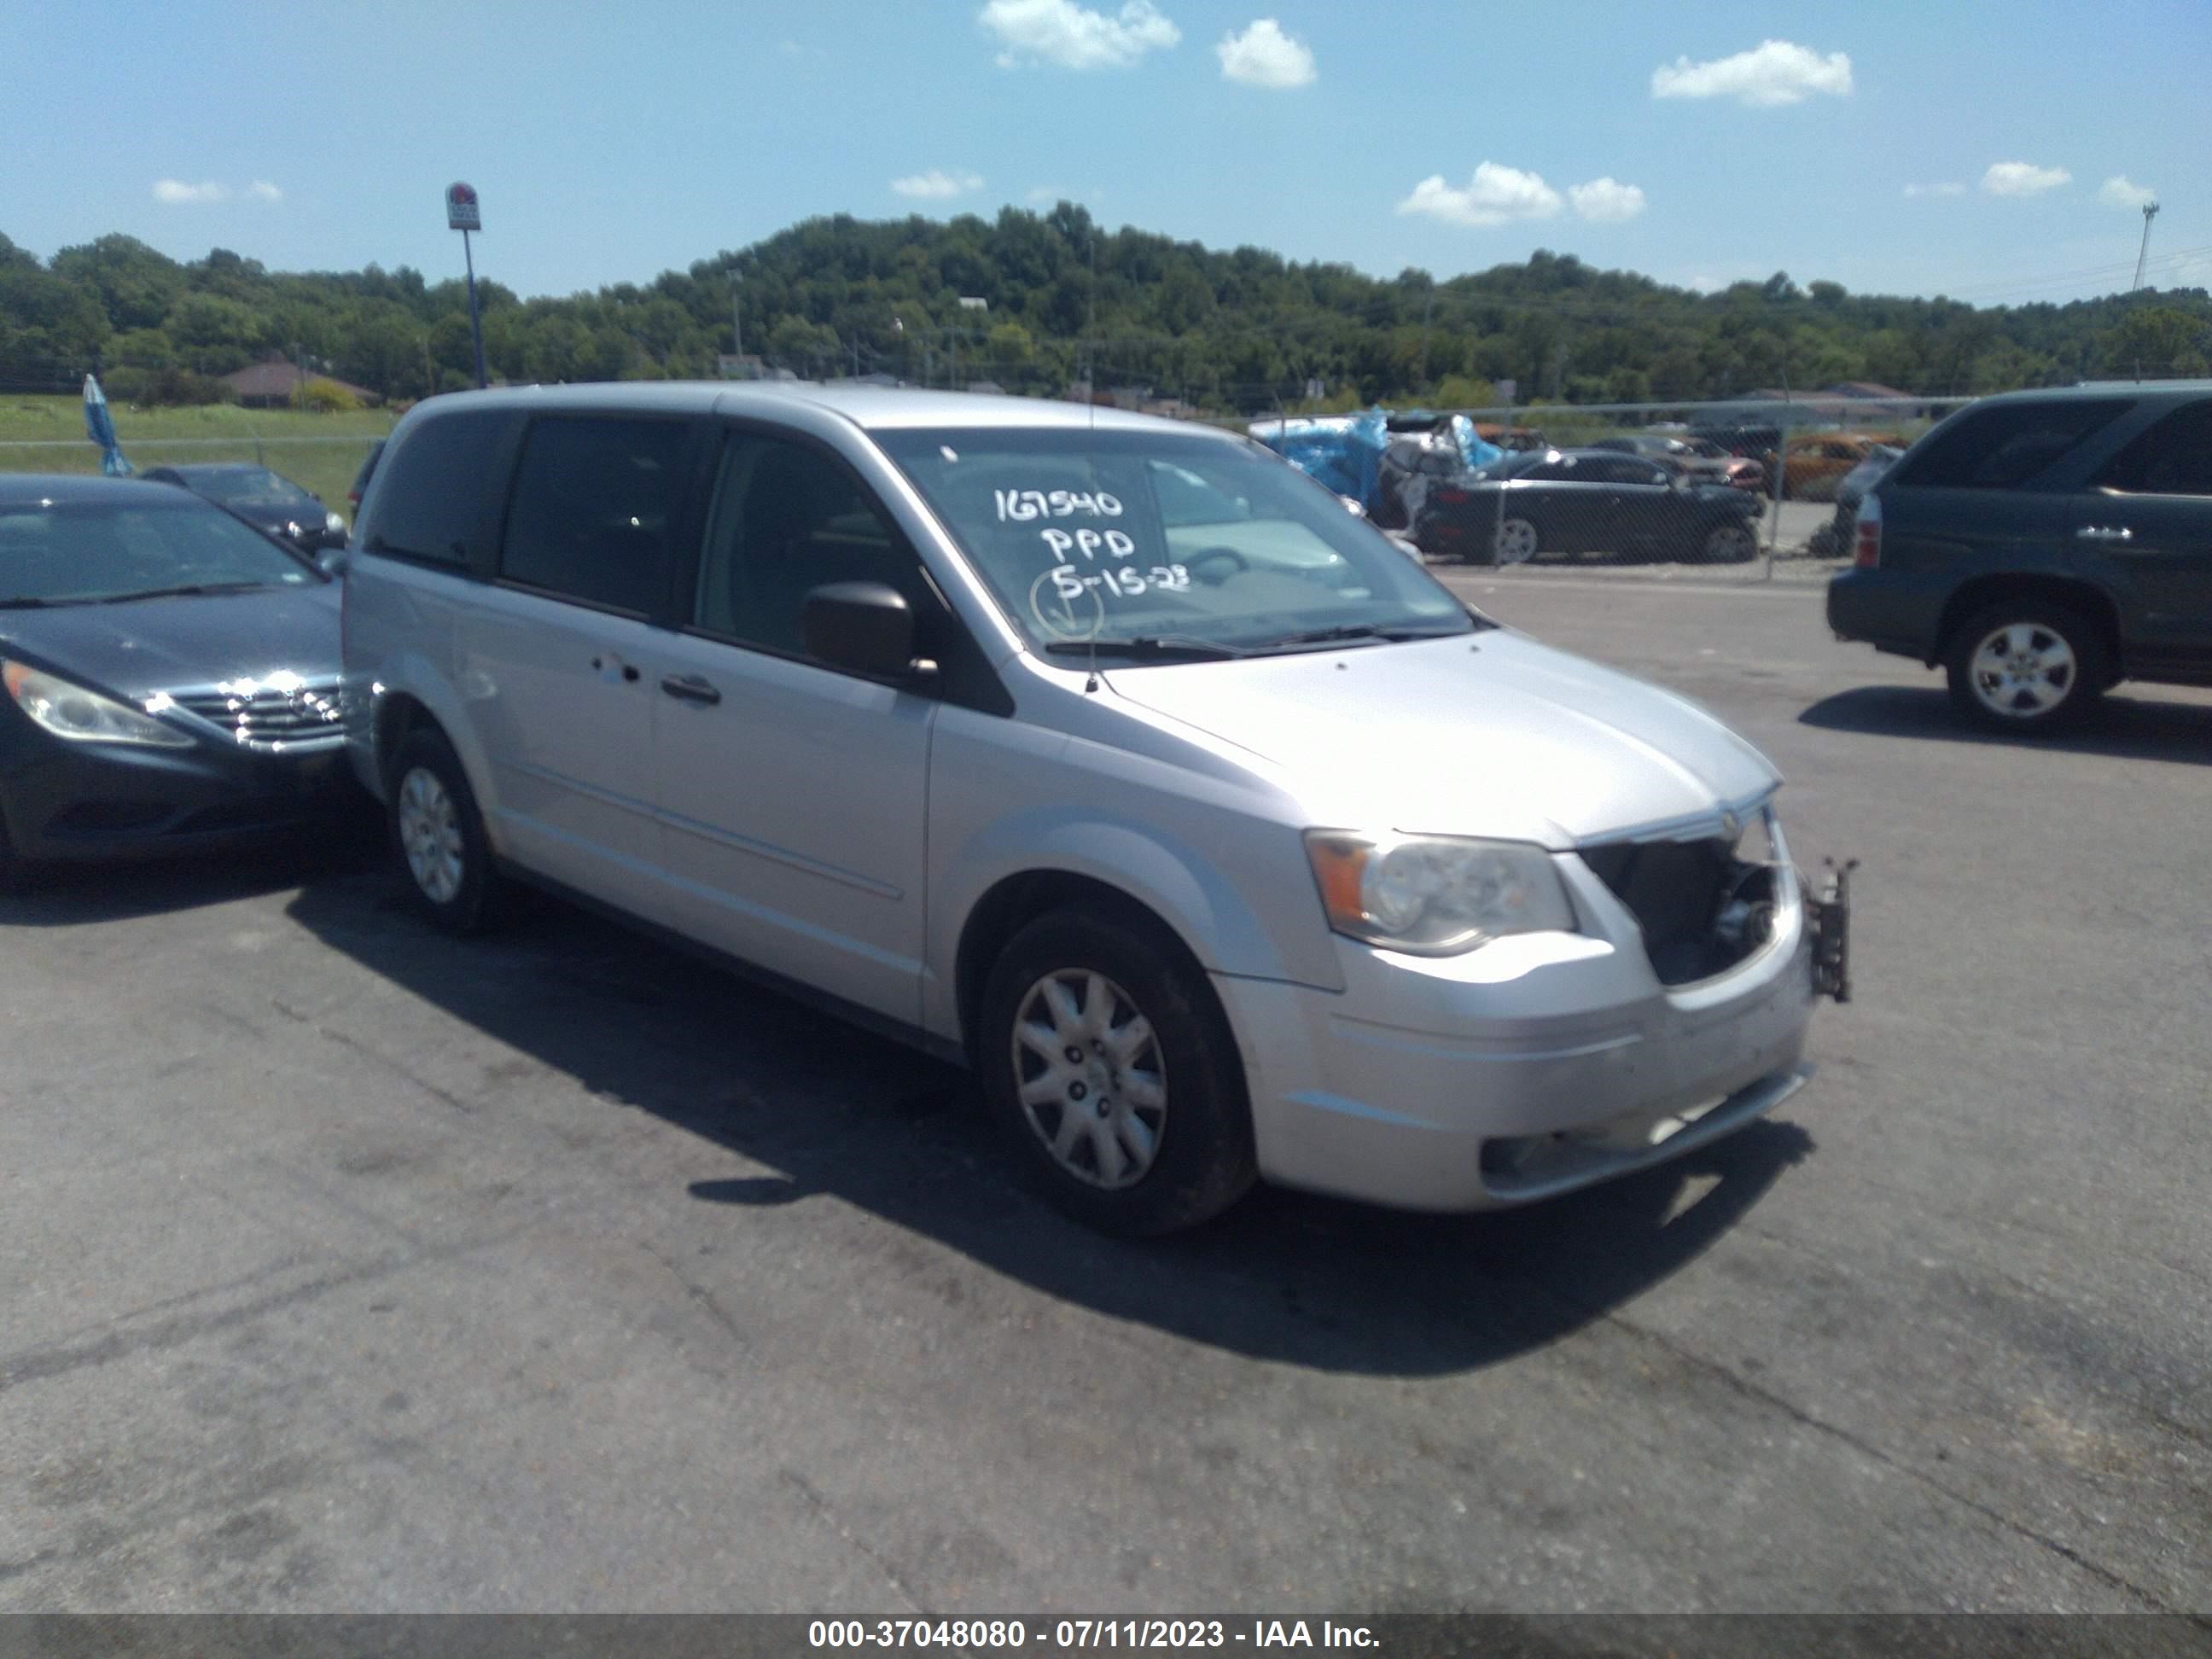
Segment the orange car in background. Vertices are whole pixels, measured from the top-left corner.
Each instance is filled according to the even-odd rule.
[[[1856,432],[1807,433],[1790,438],[1785,444],[1783,466],[1784,494],[1788,500],[1833,501],[1838,483],[1879,447],[1904,447],[1906,441],[1894,434]]]

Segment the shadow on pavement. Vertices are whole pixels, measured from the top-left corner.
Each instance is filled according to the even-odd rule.
[[[459,941],[433,933],[404,910],[395,884],[380,875],[352,877],[303,890],[289,914],[322,940],[449,1014],[617,1103],[640,1108],[773,1173],[699,1179],[669,1200],[766,1209],[833,1198],[962,1252],[987,1267],[1073,1304],[1238,1353],[1336,1371],[1414,1376],[1478,1368],[1539,1347],[1628,1302],[1694,1259],[1747,1212],[1814,1144],[1796,1125],[1765,1121],[1667,1167],[1528,1211],[1474,1217],[1413,1217],[1266,1188],[1206,1229],[1164,1241],[1127,1243],[1089,1233],[1022,1189],[963,1074],[564,905],[544,903],[509,933]]]
[[[383,846],[380,823],[347,825],[219,853],[106,862],[40,864],[21,872],[16,892],[0,892],[0,927],[63,927],[171,913],[235,902],[331,878],[362,872],[380,861]]]
[[[1857,688],[1826,697],[1802,711],[1799,723],[1821,729],[1862,734],[2044,749],[2124,758],[2212,764],[2212,705],[2124,697],[2108,697],[2076,728],[2044,735],[2012,736],[1972,726],[1954,708],[1942,688],[1881,685]]]

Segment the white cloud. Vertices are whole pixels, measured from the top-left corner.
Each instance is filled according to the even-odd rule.
[[[1180,30],[1148,0],[1127,0],[1115,15],[1079,6],[1072,0],[988,0],[977,18],[1006,46],[995,61],[1009,69],[1025,60],[1039,60],[1075,70],[1129,67],[1151,51],[1174,47],[1182,38]]]
[[[1479,165],[1465,188],[1449,186],[1441,174],[1423,179],[1395,209],[1400,215],[1421,214],[1448,223],[1480,227],[1495,226],[1519,219],[1547,218],[1556,215],[1563,205],[1560,195],[1539,175],[1486,161]]]
[[[264,179],[255,179],[250,185],[248,192],[258,199],[273,204],[283,200],[283,191],[276,184]]]
[[[890,188],[903,197],[920,199],[945,199],[971,192],[981,188],[985,181],[981,176],[971,172],[949,173],[940,169],[932,169],[927,172],[893,179]]]
[[[1587,221],[1601,223],[1623,222],[1643,214],[1648,203],[1641,187],[1619,183],[1608,176],[1587,183],[1571,186],[1567,193],[1576,213]]]
[[[2136,185],[2124,175],[2117,175],[2106,181],[2098,192],[2100,201],[2113,207],[2137,210],[2156,200],[2156,192],[2149,187]]]
[[[1653,70],[1650,89],[1655,98],[1692,98],[1732,97],[1749,106],[1776,106],[1799,103],[1814,93],[1844,97],[1854,89],[1849,55],[1839,52],[1824,57],[1807,47],[1788,41],[1767,40],[1756,48],[1719,59],[1694,64],[1686,56]]]
[[[2046,168],[2020,161],[2008,161],[1990,165],[1981,180],[1981,188],[1989,194],[2009,197],[2028,197],[2044,192],[2069,183],[2072,175],[2064,168]]]
[[[151,188],[155,200],[167,204],[179,205],[211,204],[225,200],[231,195],[228,186],[212,181],[193,184],[172,179],[156,180]]]
[[[1275,18],[1265,17],[1255,21],[1243,33],[1228,34],[1215,46],[1224,79],[1264,88],[1286,90],[1312,83],[1317,76],[1313,52],[1303,41],[1285,33]]]
[[[1943,182],[1930,185],[1908,184],[1904,186],[1902,192],[1906,198],[1948,198],[1961,196],[1966,192],[1966,185],[1954,182]]]

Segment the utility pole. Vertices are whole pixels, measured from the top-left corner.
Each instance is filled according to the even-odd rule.
[[[2144,204],[2142,210],[2144,222],[2141,248],[2131,292],[2141,289],[2143,285],[2148,241],[2151,231],[2152,222],[2160,210],[2160,204],[2154,201]]]
[[[1416,380],[1420,392],[1425,392],[1428,384],[1427,372],[1430,325],[1434,307],[1435,289],[1432,283],[1429,289],[1425,307],[1419,349],[1419,364]]]
[[[733,331],[733,356],[742,359],[741,289],[741,276],[733,266],[730,271]],[[738,373],[743,373],[741,362],[738,366]]]

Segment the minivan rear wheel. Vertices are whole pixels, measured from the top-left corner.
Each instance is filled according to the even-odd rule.
[[[1097,1230],[1125,1236],[1152,1236],[1195,1225],[1235,1203],[1256,1179],[1249,1111],[1236,1045],[1210,985],[1170,938],[1123,917],[1088,909],[1060,909],[1030,923],[1009,942],[991,970],[980,1002],[975,1056],[991,1111],[1036,1184],[1063,1211]]]
[[[495,920],[501,884],[493,868],[481,817],[464,771],[447,738],[434,730],[417,730],[404,741],[393,761],[388,817],[392,849],[415,910],[442,930],[462,935],[483,931]]]
[[[2022,734],[2056,730],[2085,715],[2111,682],[2110,658],[2101,634],[2091,619],[2069,607],[2024,598],[1995,604],[1971,617],[1954,635],[1944,659],[1950,695],[1960,711],[1984,728]]]

